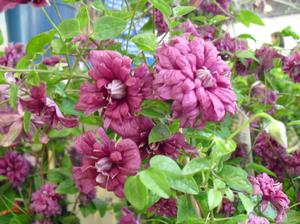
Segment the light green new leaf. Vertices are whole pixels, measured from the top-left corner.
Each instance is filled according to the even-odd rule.
[[[138,210],[143,211],[141,210],[145,209],[148,203],[148,191],[144,184],[140,181],[139,176],[132,176],[128,177],[125,183],[124,192],[127,199],[130,203],[132,205]]]
[[[247,212],[248,215],[252,212],[255,206],[255,205],[252,200],[242,193],[240,192],[238,192],[238,195],[241,200],[242,203]]]
[[[205,171],[210,169],[210,163],[207,158],[202,158],[198,157],[198,158],[193,159],[184,167],[182,172],[184,176],[185,175],[191,175],[195,174],[199,172]]]
[[[156,35],[152,33],[142,33],[134,36],[131,40],[134,43],[138,46],[138,48],[144,51],[153,51],[155,50],[157,46],[157,42]]]
[[[113,16],[102,16],[95,21],[94,26],[94,32],[93,37],[98,40],[103,40],[115,38],[119,36],[125,29],[127,24],[127,21]]]
[[[65,19],[67,20],[63,20],[58,26],[58,28],[61,34],[64,38],[71,38],[79,34],[80,32],[80,25],[78,20],[76,19]]]
[[[246,10],[240,10],[239,14],[236,17],[237,20],[246,26],[247,26],[248,28],[251,23],[254,24],[264,26],[264,23],[261,18],[254,13],[250,11]]]
[[[219,206],[222,201],[222,193],[219,191],[214,189],[210,189],[208,192],[208,205],[210,210],[214,210],[213,209]]]
[[[168,139],[171,135],[170,131],[168,127],[168,126],[162,123],[160,123],[158,124],[152,128],[148,138],[148,143],[150,144],[155,142],[159,142]]]
[[[196,9],[195,7],[191,6],[175,6],[177,7],[173,8],[173,13],[174,17],[180,17],[189,13]]]
[[[162,0],[149,0],[149,2],[151,2],[155,8],[156,8],[160,11],[161,11],[164,16],[166,17],[170,17],[172,13],[172,9],[171,8],[166,1]]]

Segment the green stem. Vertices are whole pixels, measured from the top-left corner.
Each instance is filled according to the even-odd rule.
[[[61,22],[62,20],[63,22],[63,19],[60,13],[55,0],[52,0],[52,3],[55,9],[56,13],[58,16]]]
[[[254,120],[257,118],[262,117],[260,118],[265,118],[269,120],[273,120],[272,116],[269,115],[263,112],[255,114],[246,121],[235,131],[227,138],[228,141],[231,140],[241,131]]]

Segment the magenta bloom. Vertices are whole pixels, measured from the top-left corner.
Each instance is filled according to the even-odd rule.
[[[62,198],[60,195],[55,192],[56,186],[52,184],[48,183],[44,185],[40,187],[40,189],[33,193],[32,196],[30,207],[35,213],[43,214],[47,217],[60,214],[62,211],[60,204],[59,206],[59,202]]]
[[[232,203],[229,199],[225,198],[222,201],[221,210],[220,208],[220,213],[224,214],[227,218],[228,217],[232,216],[235,210],[235,206],[233,205],[233,201]]]
[[[261,208],[262,213],[267,207],[269,202],[270,202],[272,207],[277,211],[276,221],[280,223],[282,222],[287,211],[289,207],[289,202],[290,202],[286,194],[282,191],[282,187],[281,183],[275,183],[274,180],[264,173],[260,174],[256,177],[257,178],[251,176],[249,177],[249,181],[251,182],[253,189],[253,194],[256,195],[261,195],[262,197]]]
[[[284,60],[284,56],[282,55],[273,48],[271,47],[264,46],[255,51],[256,57],[259,61],[259,65],[257,66],[256,67],[255,72],[258,77],[262,76],[272,68],[274,67],[273,64],[273,60],[275,59]]]
[[[162,12],[157,9],[154,9],[154,19],[155,25],[157,29],[158,35],[161,35],[168,32],[168,26],[164,19]]]
[[[151,212],[155,213],[158,216],[175,217],[177,216],[177,204],[176,199],[172,198],[168,199],[161,199],[149,208],[148,211]]]
[[[204,39],[205,40],[213,40],[216,32],[216,28],[212,26],[207,25],[199,26],[198,26],[194,24],[190,21],[189,20],[184,22],[183,22],[179,28],[179,29],[183,30],[184,33],[188,33],[193,35],[194,36],[200,37]]]
[[[49,57],[45,58],[42,62],[44,65],[53,66],[54,66],[59,63],[64,61],[64,59],[62,57],[56,55]]]
[[[226,33],[223,37],[217,40],[214,44],[219,52],[229,52],[233,53],[238,50],[246,50],[247,48],[246,43],[242,41],[237,39],[238,38],[232,38],[229,33]]]
[[[17,44],[9,44],[8,47],[5,48],[4,56],[0,57],[0,64],[4,66],[11,67],[15,67],[20,59],[21,58],[25,55],[24,49],[24,45],[20,43],[15,43]],[[1,9],[1,5],[0,7]]]
[[[201,10],[205,13],[215,15],[213,16],[220,14],[224,14],[223,10],[224,11],[227,11],[231,2],[231,0],[216,0],[216,3],[214,3],[210,0],[192,0],[192,3],[197,6],[199,6],[200,10]]]
[[[32,113],[36,115],[35,119],[36,121],[40,120],[41,125],[42,124],[44,123],[54,128],[55,128],[59,123],[66,127],[71,128],[77,126],[78,122],[77,118],[73,116],[65,117],[60,110],[58,106],[53,100],[46,96],[46,87],[45,83],[41,83],[40,86],[33,87],[30,91],[30,96],[26,98],[20,99],[20,101],[25,110],[27,110]]]
[[[181,127],[199,127],[207,121],[212,121],[217,122],[222,121],[228,111],[232,116],[236,110],[236,97],[231,87],[230,78],[230,69],[226,63],[218,56],[219,53],[211,42],[205,42],[202,38],[195,37],[190,41],[186,35],[181,37],[174,37],[169,44],[164,43],[157,51],[158,62],[156,68],[158,73],[154,82],[157,90],[157,95],[164,100],[173,100],[172,108],[174,117],[181,119]]]
[[[132,118],[136,112],[140,111],[142,100],[152,95],[152,76],[147,67],[143,65],[134,70],[134,76],[131,75],[131,59],[125,56],[121,56],[118,52],[110,51],[95,51],[91,51],[90,59],[93,66],[89,73],[94,81],[93,83],[85,83],[81,85],[80,92],[80,98],[76,106],[76,109],[84,112],[87,114],[91,114],[101,108],[103,108],[104,122],[104,127],[106,128],[110,126],[111,122],[121,122],[124,120]]]
[[[73,177],[77,186],[81,192],[88,194],[92,191],[95,186],[99,186],[115,193],[119,197],[124,197],[123,187],[127,177],[136,174],[139,169],[141,164],[141,160],[138,147],[131,139],[123,139],[117,144],[109,139],[101,127],[98,131],[98,135],[101,142],[97,141],[95,135],[91,132],[87,132],[78,138],[76,142],[76,147],[82,155],[81,166],[73,168]]]
[[[246,224],[269,224],[269,222],[266,218],[257,216],[251,213],[248,218],[248,220]]]
[[[7,11],[5,10],[11,9],[15,7],[20,4],[26,4],[31,2],[34,6],[39,7],[44,7],[48,5],[49,4],[48,0],[1,0],[0,3],[0,12]]]
[[[54,223],[48,220],[44,220],[42,221],[36,221],[32,224],[52,224]]]
[[[299,83],[300,81],[300,52],[295,52],[284,61],[284,64],[283,69],[291,78],[294,82]]]
[[[3,157],[0,157],[0,175],[5,176],[12,182],[12,187],[18,187],[22,185],[29,173],[30,169],[30,165],[28,161],[20,154],[16,152],[12,151],[8,151]]]
[[[122,215],[119,221],[119,224],[141,224],[141,222],[135,218],[135,216],[133,212],[127,208],[122,208],[122,209],[121,213]]]

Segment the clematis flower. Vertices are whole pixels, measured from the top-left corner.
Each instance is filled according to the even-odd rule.
[[[131,59],[125,56],[121,56],[118,52],[112,51],[91,51],[90,58],[93,68],[90,70],[89,74],[94,81],[94,83],[85,83],[81,85],[80,92],[80,97],[76,107],[77,110],[85,112],[87,114],[91,114],[101,108],[103,108],[104,126],[106,128],[110,126],[112,122],[121,122],[124,120],[133,118],[136,112],[140,111],[142,100],[151,96],[152,96],[152,75],[145,65],[140,66],[134,70],[134,75],[131,75]]]
[[[15,67],[20,59],[21,58],[25,55],[24,46],[24,45],[20,43],[16,43],[14,44],[9,44],[8,47],[5,48],[4,54],[1,58],[0,56],[0,64],[4,66],[11,67]],[[1,5],[1,2],[0,4]],[[1,6],[0,7],[1,9]]]
[[[276,220],[279,224],[282,222],[287,211],[289,207],[289,202],[290,202],[287,196],[282,190],[282,184],[280,183],[275,183],[275,181],[266,174],[262,173],[263,174],[259,174],[256,178],[251,176],[249,177],[249,181],[251,182],[253,189],[253,194],[256,195],[262,195],[261,210],[262,212],[266,210],[268,203],[271,203],[271,206],[275,209],[277,213]]]
[[[0,157],[0,175],[5,176],[12,182],[12,187],[18,187],[22,185],[29,173],[30,169],[30,165],[28,161],[20,154],[17,154],[19,153],[13,151],[9,151],[2,157]]]
[[[20,4],[23,4],[32,3],[33,6],[38,7],[44,7],[48,5],[50,5],[49,4],[48,0],[1,0],[0,3],[0,12],[7,11],[5,10],[11,9],[15,7]]]
[[[57,127],[59,123],[66,127],[71,128],[77,126],[78,122],[77,118],[73,116],[65,117],[60,110],[58,106],[53,100],[46,96],[46,87],[45,83],[41,83],[40,86],[33,87],[30,91],[30,96],[22,99],[20,99],[20,101],[24,109],[34,114],[35,114],[35,120],[38,121],[39,119],[42,124],[44,123],[54,128],[56,128]]]
[[[262,76],[272,68],[273,68],[273,63],[274,59],[284,60],[284,56],[282,55],[273,48],[271,47],[264,46],[255,51],[256,58],[258,59],[260,65],[256,66],[255,73],[257,77],[258,77]]]
[[[194,36],[200,37],[204,39],[205,40],[213,40],[216,32],[216,28],[212,26],[206,25],[198,26],[192,23],[192,22],[188,20],[184,22],[177,28],[185,33],[188,33]]]
[[[141,224],[141,221],[140,220],[135,218],[135,216],[133,212],[127,208],[122,208],[121,213],[122,215],[119,221],[119,224]]]
[[[164,19],[162,12],[157,9],[154,9],[154,19],[155,25],[157,29],[158,35],[161,35],[168,32],[168,26]]]
[[[124,197],[123,187],[127,177],[136,174],[139,169],[141,164],[141,160],[138,147],[131,139],[123,139],[117,144],[109,139],[101,127],[98,131],[98,135],[101,142],[97,141],[95,135],[91,132],[87,132],[77,139],[76,144],[77,150],[82,154],[81,165],[82,166],[73,168],[73,177],[78,188],[83,192],[87,194],[91,192],[95,186],[99,186],[115,193],[119,197]]]
[[[289,75],[294,82],[299,83],[300,81],[300,52],[294,52],[292,55],[287,58],[286,59],[284,62],[283,70]]]
[[[236,38],[232,38],[229,33],[225,33],[225,35],[221,38],[217,39],[214,44],[219,52],[229,52],[233,53],[238,50],[246,50],[247,48],[246,43]]]
[[[53,184],[47,183],[40,187],[41,188],[32,194],[32,195],[30,207],[35,213],[42,214],[47,217],[53,216],[56,215],[61,214],[62,210],[61,205],[60,207],[59,202],[62,198],[61,195],[60,195],[55,192],[56,186]]]
[[[269,222],[266,218],[257,216],[251,213],[249,216],[246,224],[269,224]]]
[[[236,210],[234,205],[233,202],[232,202],[228,199],[227,198],[223,198],[220,210],[220,213],[226,215],[224,216],[228,217],[232,216],[235,211]]]
[[[168,199],[164,199],[162,198],[148,209],[149,212],[153,212],[158,216],[175,217],[177,216],[177,204],[176,199],[172,198]]]
[[[169,44],[164,43],[157,51],[157,55],[158,62],[156,67],[157,75],[154,81],[158,96],[163,100],[173,100],[172,108],[174,117],[181,119],[181,127],[200,127],[204,125],[206,121],[211,121],[218,122],[223,120],[227,112],[232,115],[236,112],[236,97],[231,87],[230,78],[230,69],[226,63],[218,56],[218,52],[211,42],[207,42],[196,36],[190,41],[187,34],[181,37],[174,37]]]
[[[66,61],[61,57],[56,55],[53,56],[45,58],[42,62],[44,65],[50,66],[54,66],[59,63],[62,62]]]
[[[48,220],[44,220],[42,221],[36,221],[32,224],[52,224],[54,223]]]
[[[227,11],[231,2],[231,0],[217,0],[214,2],[213,2],[210,0],[192,0],[191,3],[196,6],[199,7],[200,10],[207,14],[211,14],[214,16],[220,14],[225,14],[224,11]]]

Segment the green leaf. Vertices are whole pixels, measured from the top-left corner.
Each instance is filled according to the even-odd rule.
[[[77,193],[77,190],[74,184],[74,181],[71,179],[67,179],[65,180],[61,183],[60,183],[56,189],[56,192],[60,194],[73,194]]]
[[[149,168],[151,169],[145,170],[140,172],[139,175],[141,181],[149,190],[158,195],[164,198],[169,198],[171,192],[167,179],[165,175],[162,171],[153,168]]]
[[[15,109],[16,108],[17,98],[18,92],[18,88],[16,84],[12,84],[10,87],[9,94],[9,103],[11,107]]]
[[[239,14],[236,17],[237,21],[241,22],[243,24],[248,27],[251,23],[254,24],[264,26],[264,23],[261,18],[252,12],[247,10],[240,10]]]
[[[173,8],[173,13],[174,17],[180,17],[189,13],[196,9],[195,7],[191,6],[175,6],[177,7]]]
[[[94,198],[96,199],[93,199],[93,203],[98,211],[101,217],[104,217],[106,213],[107,207],[107,203],[104,201],[98,198]]]
[[[224,165],[222,170],[219,174],[220,176],[227,185],[236,190],[241,191],[245,191],[248,193],[252,193],[252,186],[248,180],[248,175],[246,171],[241,168],[232,166],[230,165]]]
[[[230,217],[230,218],[229,220],[224,223],[226,224],[232,224],[243,223],[247,220],[248,216],[244,214],[241,214],[236,216]]]
[[[215,24],[223,21],[229,18],[223,15],[217,15],[215,16],[214,17],[210,19],[209,23],[211,24]]]
[[[84,204],[83,206],[82,203],[79,207],[81,212],[84,218],[85,217],[86,217],[95,213],[96,212],[96,208],[94,204],[92,203],[87,203],[89,204]]]
[[[177,163],[169,157],[161,155],[157,155],[157,156],[152,157],[150,161],[150,166],[157,169],[164,171],[166,173],[170,173],[176,175],[181,175],[181,170]]]
[[[256,40],[252,35],[248,34],[241,34],[237,37],[239,38],[246,39],[252,39],[253,41],[257,41]]]
[[[199,172],[206,171],[210,169],[210,163],[207,158],[202,158],[198,157],[198,158],[193,159],[189,162],[186,165],[183,169],[182,173],[184,174],[182,175],[193,175]]]
[[[45,52],[44,51],[44,47],[49,44],[50,44],[54,37],[54,34],[56,34],[52,31],[47,32],[41,33],[33,37],[28,43],[26,47],[26,54],[28,57],[29,58],[33,58],[36,54]]]
[[[28,84],[32,86],[36,86],[40,85],[40,78],[37,72],[36,71],[32,71],[30,72],[29,72],[27,76],[27,80]]]
[[[63,37],[67,39],[70,38],[72,38],[80,33],[80,28],[79,21],[76,19],[64,19],[58,26],[58,28],[62,36]]]
[[[194,223],[198,223],[195,221],[201,221],[200,216],[199,218],[196,212],[187,195],[183,195],[178,197],[178,206],[177,219],[177,223],[186,223],[184,224],[190,223],[188,224]]]
[[[287,216],[285,220],[284,219],[284,224],[299,224],[300,216],[300,212],[298,211],[293,210],[289,210],[287,214]]]
[[[255,163],[248,163],[246,166],[247,169],[252,169],[258,172],[262,173],[266,173],[271,176],[276,177],[278,176],[273,172],[265,167],[259,164]]]
[[[213,160],[215,161],[224,156],[228,155],[233,152],[236,148],[236,143],[232,140],[226,140],[219,137],[215,137],[214,139],[214,143],[211,154],[210,155],[211,160]]]
[[[81,29],[85,28],[88,24],[90,19],[89,14],[89,12],[86,6],[82,6],[79,10],[77,16],[77,21],[78,19],[80,29]]]
[[[6,176],[0,175],[0,181],[6,180],[8,178]]]
[[[23,128],[26,134],[28,131],[30,126],[31,114],[31,113],[26,111],[24,112],[23,121]]]
[[[138,48],[144,51],[154,51],[156,49],[157,45],[157,39],[155,34],[151,33],[141,33],[136,35],[130,40],[138,46]]]
[[[160,11],[161,11],[164,16],[166,17],[170,17],[172,13],[172,9],[171,8],[166,1],[162,0],[149,0],[149,2],[151,2],[155,8],[156,8]]]
[[[219,179],[214,179],[213,181],[214,189],[217,190],[221,190],[225,188],[226,186],[226,184],[222,181]]]
[[[256,57],[255,58],[255,53],[253,51],[249,50],[237,50],[235,53],[236,57],[243,59],[252,59],[256,61],[258,61]]]
[[[76,215],[72,214],[64,216],[59,216],[59,219],[61,223],[66,224],[80,224],[80,220],[79,219]]]
[[[225,191],[226,198],[230,200],[232,202],[234,202],[235,198],[233,191],[229,188],[228,187]]]
[[[170,114],[170,105],[165,102],[158,100],[144,100],[142,104],[142,115],[152,118],[164,118],[165,116]]]
[[[2,45],[4,41],[3,34],[2,35],[2,30],[0,28],[0,45]]]
[[[219,191],[214,189],[210,189],[208,192],[208,202],[209,210],[213,210],[215,208],[219,206],[222,201],[222,193]]]
[[[124,192],[127,199],[130,203],[134,207],[138,210],[141,211],[145,209],[148,203],[148,191],[144,184],[141,182],[139,176],[131,176],[129,177],[128,177],[125,183]]]
[[[110,16],[104,16],[97,19],[94,24],[94,32],[93,37],[98,40],[103,40],[115,38],[119,36],[125,29],[127,24],[127,21],[116,17]]]
[[[248,215],[252,212],[255,206],[255,205],[252,201],[252,200],[242,193],[240,192],[238,192],[238,195],[241,200],[242,203],[247,212]]]
[[[289,26],[285,28],[280,32],[284,35],[283,36],[287,37],[289,36],[295,39],[295,40],[299,40],[300,38],[300,36],[295,32],[291,29],[291,26]]]
[[[190,176],[183,176],[168,174],[170,175],[166,175],[170,187],[173,189],[189,194],[195,195],[199,193],[199,190],[198,185],[194,178]]]
[[[152,128],[150,133],[148,137],[148,143],[150,144],[155,142],[159,142],[168,139],[171,135],[170,131],[167,125],[163,124],[164,123],[160,123],[158,124]]]

